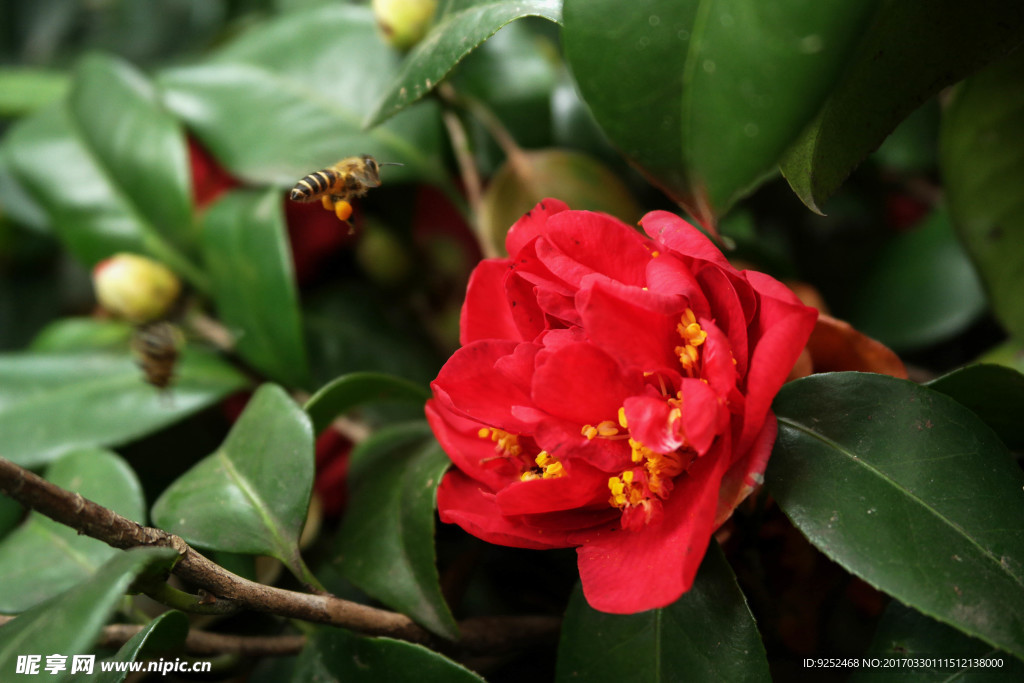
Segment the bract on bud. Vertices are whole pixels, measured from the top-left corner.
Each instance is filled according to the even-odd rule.
[[[173,272],[159,262],[130,253],[119,253],[97,264],[93,270],[93,281],[99,303],[107,311],[113,315],[135,323],[144,323],[160,318],[168,313],[181,291],[181,282]]]
[[[421,40],[432,25],[437,5],[437,0],[373,0],[372,5],[377,24],[388,43],[398,49],[404,50],[410,48]]]

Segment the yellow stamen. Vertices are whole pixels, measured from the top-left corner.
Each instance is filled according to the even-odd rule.
[[[618,413],[618,418],[619,424],[623,430],[628,428],[627,421],[624,409],[624,406],[619,408]]]
[[[518,436],[499,429],[484,427],[477,432],[480,438],[488,438],[495,442],[495,451],[506,457],[514,457],[520,455],[521,451],[518,441]]]

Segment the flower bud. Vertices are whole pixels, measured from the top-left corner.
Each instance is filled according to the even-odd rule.
[[[373,0],[372,6],[378,26],[389,44],[398,49],[405,50],[420,42],[432,24],[438,0]]]
[[[128,253],[119,253],[97,264],[93,270],[93,281],[99,303],[107,311],[113,315],[135,323],[143,323],[157,319],[167,314],[180,293],[181,283],[173,272],[160,263],[144,257]]]

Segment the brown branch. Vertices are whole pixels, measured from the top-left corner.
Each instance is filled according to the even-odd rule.
[[[438,639],[404,615],[348,601],[329,595],[313,595],[260,584],[231,573],[191,548],[182,538],[159,529],[143,526],[81,496],[63,489],[0,456],[0,490],[20,503],[78,531],[120,549],[145,546],[173,547],[181,556],[172,571],[181,578],[220,598],[228,599],[250,610],[316,623],[342,627],[367,635],[384,636],[420,643],[438,644]],[[455,646],[478,651],[512,648],[539,638],[549,639],[557,635],[558,620],[545,617],[508,617],[481,620],[468,619],[461,624],[463,637]],[[504,630],[495,624],[507,624]]]

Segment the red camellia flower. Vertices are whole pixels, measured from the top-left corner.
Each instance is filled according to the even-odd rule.
[[[811,334],[817,314],[771,276],[733,268],[715,246],[695,228],[670,212],[651,212],[640,221],[649,238],[608,215],[569,210],[562,202],[548,199],[518,221],[507,234],[508,258],[482,261],[471,276],[461,320],[461,347],[439,372],[426,412],[435,434],[454,463],[437,490],[440,517],[491,543],[528,548],[576,547],[584,594],[592,607],[610,613],[631,613],[671,604],[690,588],[713,532],[761,480],[778,428],[769,406]]]

